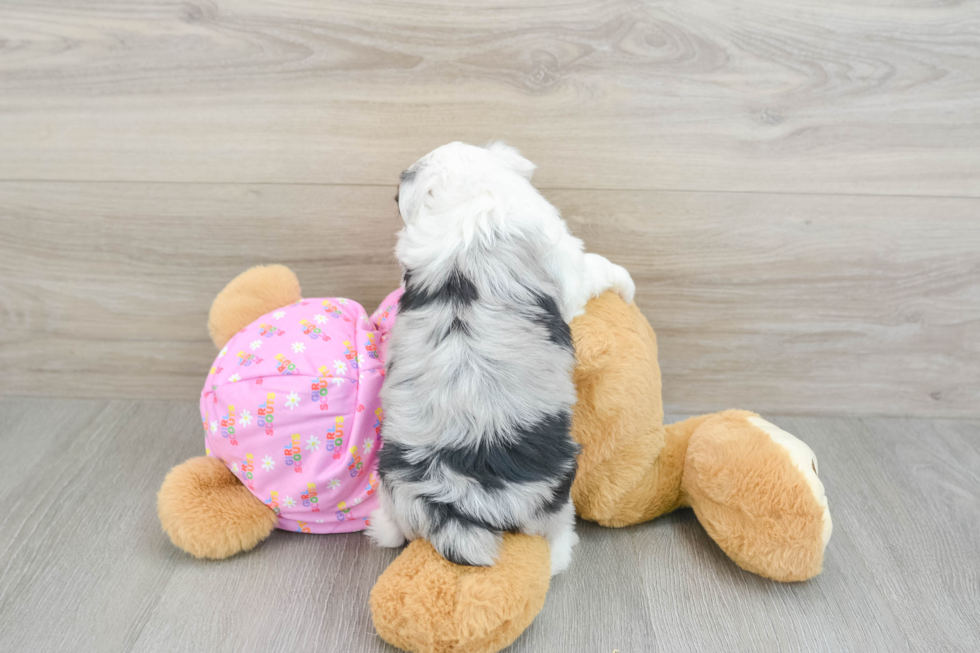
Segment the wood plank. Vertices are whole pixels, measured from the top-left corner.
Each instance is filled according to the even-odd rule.
[[[631,529],[631,559],[617,563],[634,569],[658,635],[657,646],[634,650],[702,651],[711,650],[779,651],[783,650],[878,651],[975,650],[980,643],[980,596],[976,591],[980,570],[975,544],[980,528],[980,426],[976,422],[932,421],[893,419],[799,418],[766,416],[809,443],[817,455],[834,522],[834,532],[827,549],[823,574],[805,583],[777,584],[736,568],[709,538],[688,510]]]
[[[580,542],[572,568],[554,580],[543,612],[510,650],[516,653],[591,653],[595,651],[817,650],[836,651],[972,651],[980,647],[980,561],[975,552],[980,520],[980,421],[873,418],[800,418],[765,416],[808,441],[818,456],[835,523],[822,575],[807,583],[777,584],[740,570],[710,541],[689,510],[624,530],[579,523]],[[12,651],[252,651],[395,652],[374,634],[367,601],[371,585],[396,552],[371,548],[362,534],[311,536],[277,531],[253,552],[220,562],[194,560],[174,549],[160,529],[155,512],[155,491],[169,467],[202,451],[195,403],[122,400],[0,399],[6,426],[0,432],[0,503],[7,507],[0,520],[0,652]]]
[[[8,508],[0,518],[0,651],[200,651],[338,650],[330,642],[350,642],[354,651],[379,650],[366,601],[372,584],[398,552],[372,549],[362,534],[343,535],[326,539],[279,532],[258,551],[220,563],[196,560],[178,551],[161,531],[155,509],[155,493],[169,468],[186,458],[203,453],[196,405],[186,403],[114,401],[108,402],[27,399],[0,401],[9,426],[0,433],[3,455],[0,496]],[[42,615],[57,615],[57,628]]]
[[[850,613],[838,622],[844,633],[866,632],[857,650],[871,650],[870,640],[888,641],[883,632],[900,633],[906,644],[887,649],[971,651],[980,647],[980,561],[975,543],[980,541],[980,428],[976,422],[945,420],[866,419],[827,419],[783,418],[779,424],[813,446],[827,491],[834,520],[834,530],[821,580],[828,598]],[[852,600],[844,599],[853,583],[861,588],[864,600],[856,591]],[[857,619],[878,627],[859,629]]]
[[[423,3],[236,0],[202,3],[149,0],[121,5],[113,0],[23,0],[0,7],[0,142],[0,179],[254,182],[393,183],[401,169],[435,146],[456,139],[480,143],[496,137],[510,140],[541,166],[538,181],[545,188],[665,189],[978,196],[980,190],[980,46],[976,37],[976,2],[873,3],[752,0],[736,4],[722,0],[677,3],[547,0],[460,4],[446,0]]]
[[[771,412],[980,416],[980,246],[979,201],[968,199],[623,191],[547,191],[588,247],[630,268],[638,287],[637,301],[659,334],[667,408],[680,412],[710,411],[734,405]],[[399,282],[392,251],[398,220],[390,188],[299,185],[40,183],[0,183],[0,357],[0,394],[49,396],[54,387],[62,397],[195,398],[214,353],[204,328],[211,299],[235,274],[255,263],[281,262],[295,268],[308,296],[350,296],[371,309]]]

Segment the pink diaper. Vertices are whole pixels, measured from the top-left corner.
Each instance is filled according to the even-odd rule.
[[[216,358],[201,394],[201,411],[208,455],[218,457],[253,494],[278,514],[279,529],[317,533],[347,532],[365,529],[371,511],[377,506],[377,460],[383,416],[379,394],[383,379],[388,334],[396,316],[401,289],[390,294],[371,317],[358,303],[341,298],[305,299],[265,315],[235,335]]]

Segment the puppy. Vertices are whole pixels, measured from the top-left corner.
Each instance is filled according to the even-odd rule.
[[[385,415],[379,459],[379,509],[372,512],[368,533],[379,546],[399,547],[406,539],[427,538],[441,555],[459,565],[485,566],[495,563],[503,531],[542,535],[550,544],[553,575],[567,568],[576,539],[570,489],[575,474],[578,446],[569,435],[571,409],[576,399],[572,376],[575,359],[568,322],[583,312],[587,300],[612,287],[631,302],[635,289],[628,272],[600,256],[583,252],[583,243],[571,235],[556,209],[529,183],[535,166],[512,148],[496,142],[484,148],[454,142],[436,149],[402,173],[397,202],[404,224],[395,251],[403,270],[404,291],[389,342],[385,382],[381,392]]]

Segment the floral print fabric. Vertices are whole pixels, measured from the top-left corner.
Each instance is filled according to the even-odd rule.
[[[265,315],[235,335],[215,359],[200,398],[207,454],[219,458],[255,496],[267,504],[277,515],[279,529],[316,533],[350,532],[365,529],[371,511],[377,507],[377,458],[383,414],[379,395],[384,375],[384,360],[389,332],[395,320],[401,289],[390,294],[372,316],[356,302],[340,298],[305,299]]]

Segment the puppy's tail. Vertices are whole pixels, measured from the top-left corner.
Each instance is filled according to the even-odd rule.
[[[497,561],[502,538],[502,532],[482,524],[453,515],[437,521],[437,526],[429,535],[430,542],[444,558],[455,564],[469,566],[491,566]]]

